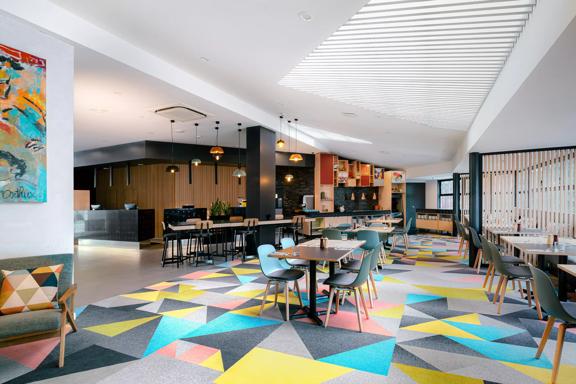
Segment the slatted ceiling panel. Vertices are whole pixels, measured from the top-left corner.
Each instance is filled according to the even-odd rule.
[[[520,215],[523,219],[524,226],[535,227],[557,232],[563,236],[576,236],[576,148],[566,149],[487,155],[483,155],[483,213],[484,225],[501,225],[505,226],[514,224]]]

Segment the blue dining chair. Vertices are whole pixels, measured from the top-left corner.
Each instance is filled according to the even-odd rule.
[[[265,290],[263,301],[262,301],[259,314],[261,316],[265,305],[270,287],[272,282],[277,284],[281,283],[285,283],[285,294],[286,306],[285,304],[286,315],[285,320],[289,322],[289,282],[294,282],[294,287],[300,302],[300,306],[303,306],[298,280],[304,276],[304,272],[303,271],[290,268],[285,268],[278,258],[270,256],[273,253],[277,251],[274,246],[269,244],[259,245],[257,250],[260,263],[260,267],[264,275],[268,280]],[[275,305],[277,301],[277,294],[276,292]]]
[[[280,259],[281,263],[287,268],[293,268],[301,270],[305,273],[306,288],[306,292],[309,292],[310,283],[309,280],[309,263],[307,260],[295,259]],[[291,248],[296,246],[294,240],[288,237],[286,238],[282,238],[280,241],[282,249],[286,249]]]
[[[373,295],[376,300],[378,297],[373,271],[378,269],[378,254],[381,250],[382,246],[378,232],[370,230],[361,230],[356,233],[356,239],[365,241],[361,248],[364,254],[374,251],[375,257],[372,259],[367,282],[366,281],[369,300],[371,307],[373,307]],[[361,268],[363,260],[350,260],[350,261],[342,263],[341,268],[342,269],[358,273]],[[372,287],[369,286],[371,282]]]

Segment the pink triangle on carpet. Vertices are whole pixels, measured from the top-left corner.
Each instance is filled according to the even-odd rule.
[[[51,338],[2,348],[0,348],[0,355],[32,369],[36,369],[40,364],[59,343],[59,337]]]

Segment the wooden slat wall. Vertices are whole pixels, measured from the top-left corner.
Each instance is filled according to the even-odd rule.
[[[245,198],[245,178],[240,179],[242,184],[238,185],[238,179],[231,175],[235,167],[218,165],[218,185],[215,184],[214,165],[201,165],[197,167],[192,167],[192,184],[189,184],[187,165],[180,165],[180,173],[170,174],[165,172],[166,164],[151,164],[153,165],[131,166],[130,171],[130,185],[127,185],[126,168],[122,167],[113,168],[113,185],[109,185],[110,168],[98,170],[97,177],[96,196],[95,200],[106,209],[122,209],[126,202],[136,203],[142,209],[154,208],[156,215],[156,236],[161,236],[162,232],[161,222],[164,208],[177,208],[187,204],[192,204],[197,207],[206,208],[217,198],[228,202],[235,207],[238,203],[238,198]]]
[[[460,177],[460,201],[461,217],[469,216],[469,196],[470,192],[469,183],[469,175],[463,173]]]
[[[488,155],[483,155],[483,225],[491,225],[508,226],[513,225],[520,216],[525,227],[541,228],[564,236],[575,237],[576,203],[576,148],[567,149]]]

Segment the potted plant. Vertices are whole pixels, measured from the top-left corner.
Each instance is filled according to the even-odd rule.
[[[230,204],[221,200],[218,198],[210,205],[210,220],[215,221],[228,221],[230,213]]]

